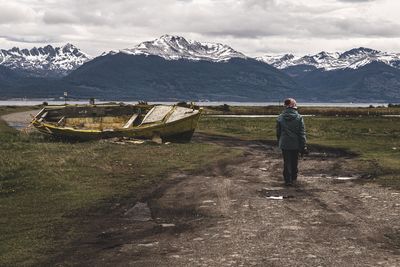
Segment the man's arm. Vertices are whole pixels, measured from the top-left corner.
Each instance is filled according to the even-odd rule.
[[[279,141],[281,134],[281,126],[279,120],[277,120],[276,123],[276,136],[278,141]]]
[[[306,134],[304,121],[302,117],[301,116],[300,123],[299,137],[300,149],[302,151],[304,151],[306,147]]]

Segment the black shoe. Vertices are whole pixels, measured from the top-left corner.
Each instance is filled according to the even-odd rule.
[[[285,182],[285,186],[289,186],[287,187],[293,186],[293,183],[291,182]]]

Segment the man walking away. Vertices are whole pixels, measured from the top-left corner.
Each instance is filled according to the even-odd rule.
[[[285,109],[279,116],[277,120],[276,131],[279,147],[282,151],[284,163],[284,169],[283,174],[285,185],[290,186],[297,181],[298,165],[298,157],[299,153],[304,154],[306,147],[306,137],[304,121],[301,115],[298,113],[296,101],[291,98],[289,98],[284,101]]]

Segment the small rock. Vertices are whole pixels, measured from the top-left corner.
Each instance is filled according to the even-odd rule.
[[[160,136],[159,135],[155,135],[152,137],[152,141],[158,144],[162,144],[162,140]]]
[[[280,227],[283,229],[292,230],[299,230],[303,228],[298,226],[292,225],[294,226],[284,226]]]
[[[137,202],[134,207],[125,212],[125,215],[130,217],[132,220],[139,221],[148,221],[152,220],[151,216],[151,212],[147,204],[148,203]]]
[[[274,200],[283,200],[283,196],[270,196],[266,197],[267,199]]]
[[[277,261],[281,259],[279,258],[269,258],[268,260],[273,261]]]
[[[152,242],[154,243],[139,244],[136,246],[143,247],[151,247],[155,246],[159,244],[159,242]]]
[[[132,140],[134,141],[130,141],[130,143],[137,144],[142,144],[146,142],[143,140]]]
[[[200,237],[196,237],[198,238],[194,238],[193,241],[203,241],[204,239]]]
[[[160,225],[164,228],[173,227],[175,227],[175,224],[170,223],[172,224],[165,223]]]
[[[334,179],[341,180],[352,180],[356,178],[352,177],[337,177]]]

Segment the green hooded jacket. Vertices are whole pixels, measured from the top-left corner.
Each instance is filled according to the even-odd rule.
[[[290,150],[304,150],[306,145],[306,135],[304,121],[302,117],[295,108],[286,108],[279,116],[277,119],[276,130],[277,137],[279,144],[279,149]]]

